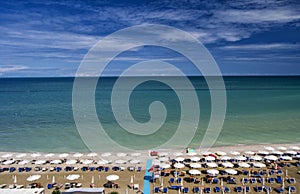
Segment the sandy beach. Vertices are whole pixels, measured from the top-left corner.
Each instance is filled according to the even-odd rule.
[[[118,183],[119,188],[106,189],[106,192],[117,191],[120,193],[135,193],[139,190],[143,192],[146,159],[151,159],[156,162],[158,158],[167,157],[168,159],[172,159],[176,158],[176,154],[181,153],[183,157],[188,157],[184,150],[156,150],[160,156],[150,156],[150,150],[133,153],[98,153],[97,156],[90,157],[87,153],[79,154],[80,157],[76,157],[75,153],[68,153],[68,156],[62,157],[62,153],[56,153],[51,157],[46,158],[47,153],[33,153],[24,153],[22,158],[20,153],[14,153],[4,152],[0,153],[0,157],[2,162],[1,168],[7,168],[14,167],[17,169],[13,172],[9,172],[5,171],[0,173],[0,184],[7,184],[6,188],[13,184],[27,186],[32,182],[26,180],[30,175],[41,175],[41,178],[33,182],[40,183],[41,186],[45,188],[45,193],[48,194],[52,192],[52,189],[47,189],[47,184],[52,183],[53,177],[58,185],[62,185],[61,190],[64,190],[65,183],[77,182],[82,184],[82,187],[90,187],[93,178],[94,180],[94,187],[103,187],[103,184],[107,182],[106,177],[111,174],[118,175],[119,179],[113,182]],[[282,150],[284,146],[288,150],[295,150],[295,147],[300,147],[300,144],[274,144],[252,145],[225,146],[221,147],[214,147],[205,151],[208,151],[212,153],[223,152],[230,156],[230,152],[234,151],[239,152],[241,156],[247,151],[259,152],[257,151],[262,150],[272,153],[270,146],[275,150]],[[67,161],[73,159],[75,159],[82,162],[86,160],[93,160],[92,164],[82,164],[78,163],[73,165],[69,165],[65,163],[59,164],[52,164],[48,163],[39,165],[35,164],[35,161],[40,160],[44,160],[49,161],[58,159]],[[288,177],[294,177],[297,183],[293,185],[300,191],[300,175],[296,173],[300,170],[296,167],[292,166],[290,167],[283,167],[282,169],[285,174],[288,170]],[[160,187],[162,183],[165,187],[170,186],[169,180],[171,175],[170,176],[161,178],[159,182],[151,183],[151,194],[154,187]],[[103,171],[100,172],[96,170],[92,171],[89,170],[85,171],[80,170],[83,166],[90,167],[106,166],[110,168],[107,172]],[[29,159],[30,163],[23,165],[14,163],[6,166],[3,162],[7,160],[16,160],[20,161]],[[28,172],[19,172],[18,167],[32,167],[32,170]],[[199,176],[197,176],[200,180],[206,177],[205,171],[208,170],[203,167],[199,169],[203,173]],[[67,179],[66,177],[72,174],[78,174],[79,178],[73,181]],[[78,167],[79,170],[66,172],[64,169],[68,166]],[[241,184],[240,180],[243,175],[237,175],[238,185],[229,185],[229,186],[233,192],[234,187]],[[189,187],[190,191],[196,184],[184,182],[184,186]],[[60,172],[50,171],[50,168],[59,167],[63,168]],[[139,189],[135,190],[129,188],[128,186],[133,184],[138,184]],[[100,160],[107,160],[108,164],[102,165],[96,163]],[[204,187],[208,186],[212,188],[216,185],[203,183],[199,186]],[[115,165],[124,169],[122,170],[113,171],[112,169]],[[45,168],[45,171],[34,171],[35,167]],[[195,152],[201,158],[201,150],[195,148]],[[272,187],[280,187],[280,184],[275,183],[268,185]],[[186,167],[179,170],[187,172],[190,168]],[[134,167],[134,171],[129,171],[127,167]],[[170,193],[179,193],[175,190],[169,190]],[[137,167],[141,167],[141,172],[136,171]],[[255,184],[251,184],[251,186],[257,186],[262,184],[257,183]],[[124,164],[119,164],[120,160],[124,160]],[[174,171],[175,169],[171,167],[170,172]],[[268,170],[268,168],[262,168],[262,170]],[[238,168],[235,170],[242,170],[244,169]],[[220,174],[218,178],[222,177]],[[37,156],[34,158],[31,156]]]

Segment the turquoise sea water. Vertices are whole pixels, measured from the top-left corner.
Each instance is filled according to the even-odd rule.
[[[83,152],[88,150],[77,131],[72,112],[72,90],[74,78],[1,78],[0,83],[0,151],[33,151],[56,152]],[[300,77],[224,77],[227,97],[227,112],[222,131],[215,145],[225,145],[271,143],[289,143],[300,142]],[[173,90],[166,85],[155,81],[149,81],[138,86],[133,92],[130,99],[131,114],[138,122],[145,122],[149,120],[148,107],[151,102],[159,100],[164,103],[168,112],[166,122],[160,130],[160,138],[156,138],[151,141],[153,145],[166,141],[176,129],[179,122],[180,111],[179,100]],[[98,116],[103,126],[111,137],[122,144],[130,145],[134,148],[147,149],[148,147],[143,145],[143,140],[137,141],[132,141],[132,137],[121,129],[117,123],[112,112],[110,103],[111,91],[116,79],[112,78],[101,78],[96,91],[95,99]],[[204,79],[200,77],[189,77],[196,90],[201,108],[200,125],[190,146],[198,147],[207,126],[210,116],[211,107],[210,94]],[[191,92],[187,89],[180,88],[186,92]],[[175,76],[167,79],[177,79]]]

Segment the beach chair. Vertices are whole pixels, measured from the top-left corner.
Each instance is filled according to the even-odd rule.
[[[286,190],[292,192],[296,192],[296,187],[294,186],[288,186],[287,185]]]
[[[211,193],[211,188],[209,187],[205,187],[204,189],[204,193]]]
[[[264,182],[263,181],[263,178],[259,177],[258,179],[257,177],[257,182],[260,183]]]
[[[142,167],[138,166],[140,167],[137,167],[137,172],[141,172],[142,171]]]
[[[251,178],[250,181],[250,183],[256,183],[257,182],[256,178]]]
[[[95,169],[100,172],[104,170],[104,167],[103,166],[99,166]]]
[[[154,193],[158,193],[159,191],[159,187],[155,187],[154,189]]]
[[[56,171],[59,172],[63,169],[60,167],[56,167]]]
[[[280,187],[278,188],[273,189],[278,193],[283,193],[284,191],[284,189]]]
[[[30,167],[26,167],[25,170],[27,172],[31,171],[33,169]]]
[[[183,189],[183,193],[188,193],[189,190],[188,187],[184,187]]]
[[[175,179],[173,177],[169,179],[169,183],[174,183]]]
[[[274,170],[270,170],[269,173],[271,175],[275,174],[275,171]]]
[[[237,187],[235,187],[235,191],[239,193],[243,191],[243,188],[239,186]]]
[[[95,169],[95,167],[89,167],[90,172],[91,171],[94,171]]]
[[[178,178],[177,181],[177,183],[181,183],[182,182],[182,178]]]
[[[53,185],[51,184],[47,184],[47,188],[50,189],[54,188],[53,187]]]
[[[277,173],[277,174],[282,175],[283,173],[283,171],[282,170],[278,170]]]
[[[120,168],[117,166],[115,166],[111,168],[113,169],[111,170],[115,171],[119,171]]]
[[[245,188],[244,188],[246,192],[250,192],[250,186],[245,186]]]
[[[193,193],[199,193],[200,192],[200,188],[198,187],[193,187]]]
[[[230,193],[230,188],[229,188],[225,186],[224,187],[224,193]]]
[[[0,189],[2,189],[6,187],[8,185],[4,184],[1,184],[0,187]]]
[[[13,172],[17,170],[16,169],[15,167],[10,167],[9,170],[9,172]]]
[[[293,184],[297,183],[296,182],[295,178],[290,178],[286,181],[288,181],[288,183]]]
[[[272,190],[272,188],[268,186],[264,186],[263,189],[263,190],[267,192],[267,191],[271,192]]]
[[[212,181],[213,184],[218,184],[219,181],[218,178],[213,178]]]
[[[214,189],[214,193],[215,191],[216,193],[221,191],[220,187],[218,186],[217,185]]]
[[[271,177],[267,179],[267,182],[271,183],[275,183],[275,179],[272,177]]]
[[[276,182],[280,184],[283,182],[281,176],[277,176],[276,178]]]
[[[109,167],[105,167],[104,170],[106,172],[110,171],[109,170]]]
[[[228,179],[227,182],[229,184],[236,184],[237,183],[235,179]]]
[[[242,183],[244,183],[245,184],[249,182],[249,179],[247,178],[242,178]]]
[[[168,188],[166,187],[164,187],[162,193],[168,193]]]
[[[256,192],[262,192],[263,191],[263,187],[261,186],[256,186],[255,188]]]

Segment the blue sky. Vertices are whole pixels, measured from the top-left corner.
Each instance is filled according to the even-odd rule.
[[[225,75],[300,75],[300,1],[260,1],[246,0],[229,2],[225,1],[203,1],[166,0],[153,1],[28,1],[0,1],[0,77],[57,76],[74,76],[82,59],[91,47],[105,36],[118,30],[135,25],[146,24],[163,24],[175,27],[190,33],[206,46],[217,62],[221,71]],[[125,52],[113,61],[112,68],[105,74],[109,76],[118,74],[117,66],[131,64],[150,59],[160,59],[170,63],[183,64],[187,62],[182,56],[162,48],[150,47],[143,48]],[[185,72],[189,75],[193,75],[194,71],[189,65],[181,65]]]

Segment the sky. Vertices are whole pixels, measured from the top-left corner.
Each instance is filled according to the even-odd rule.
[[[206,47],[217,63],[222,75],[300,75],[300,1],[263,1],[259,0],[223,1],[164,0],[154,1],[67,1],[25,1],[0,1],[0,77],[49,77],[74,76],[83,58],[96,43],[112,33],[130,26],[149,24],[159,24],[171,26],[189,33]],[[146,46],[125,51],[113,60],[110,67],[103,74],[107,76],[116,76],[126,68],[133,64],[147,60],[161,60],[176,65],[188,75],[196,75],[193,64],[180,54],[165,48],[144,45]],[[168,75],[168,69],[161,70],[152,68],[147,68],[143,71],[154,75]],[[171,39],[176,35],[166,32],[161,32],[164,37]],[[140,72],[133,72],[133,75],[139,75]],[[122,46],[113,42],[112,45]]]

